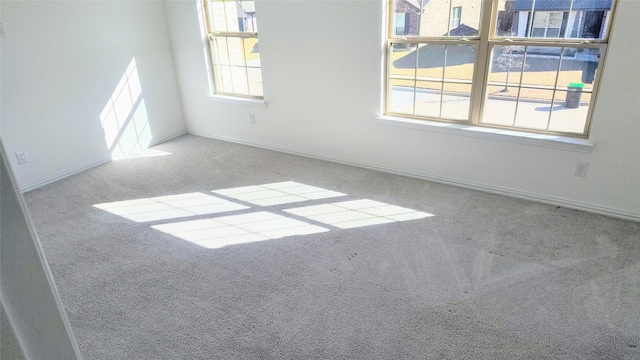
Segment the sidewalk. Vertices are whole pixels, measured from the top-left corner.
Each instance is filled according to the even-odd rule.
[[[529,101],[522,99],[518,102],[512,99],[501,99],[493,96],[485,101],[485,108],[483,114],[483,123],[490,124],[534,129],[576,133],[582,134],[586,121],[588,109],[588,105],[582,105],[578,108],[565,108],[563,100],[557,100],[552,108],[550,101]],[[469,111],[470,99],[468,95],[443,94],[441,103],[441,93],[431,90],[419,89],[415,96],[415,115],[441,117],[456,120],[467,120]],[[413,103],[414,93],[412,88],[394,87],[391,94],[390,111],[397,113],[413,114]],[[442,113],[440,113],[440,105],[442,105]]]

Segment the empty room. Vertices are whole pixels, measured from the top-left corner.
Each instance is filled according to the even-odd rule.
[[[633,0],[187,0],[60,1],[2,0],[0,4],[0,134],[2,151],[0,213],[0,359],[640,359],[640,80],[639,1]]]

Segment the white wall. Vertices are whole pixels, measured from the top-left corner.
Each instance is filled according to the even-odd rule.
[[[162,1],[7,1],[1,1],[2,19],[9,37],[2,39],[1,100],[2,114],[1,133],[21,189],[27,190],[75,171],[109,160],[111,156],[106,144],[100,116],[131,61],[135,58],[150,128],[149,138],[154,142],[185,132],[184,123]],[[30,162],[18,166],[14,152],[25,151]]]
[[[592,211],[640,221],[640,78],[635,59],[640,58],[640,42],[630,40],[637,31],[637,20],[640,16],[640,1],[621,0],[592,127],[591,140],[595,147],[588,153],[430,131],[383,125],[376,120],[380,110],[383,16],[385,0],[347,1],[291,1],[265,0],[256,2],[267,109],[219,101],[206,97],[208,83],[195,1],[166,1],[166,9],[188,132],[377,168]],[[586,178],[574,177],[577,161],[590,163]],[[249,125],[248,113],[256,113],[257,125]]]
[[[0,288],[1,315],[2,345],[0,356],[4,359],[81,359],[80,354],[39,241],[31,222],[22,197],[18,190],[11,172],[5,161],[5,153],[0,141],[1,160],[0,165]]]

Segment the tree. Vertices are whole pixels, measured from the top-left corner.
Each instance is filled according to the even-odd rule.
[[[526,69],[531,65],[524,63],[524,54],[525,46],[505,45],[500,47],[502,48],[502,52],[496,60],[496,65],[498,69],[502,70],[506,70],[506,74],[505,85],[501,92],[506,92],[508,89],[507,85],[508,85],[510,74],[512,68],[519,69],[523,67]]]

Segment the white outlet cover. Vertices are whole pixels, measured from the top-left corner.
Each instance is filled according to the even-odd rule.
[[[18,164],[24,164],[28,162],[28,159],[25,152],[17,152],[16,155],[17,161],[18,159]]]

